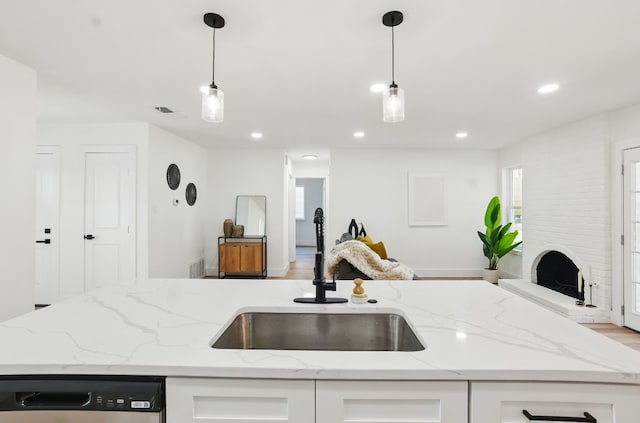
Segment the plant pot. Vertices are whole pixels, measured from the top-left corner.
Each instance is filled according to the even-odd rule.
[[[483,280],[496,284],[498,283],[498,270],[484,269],[483,270],[483,274],[482,272]]]

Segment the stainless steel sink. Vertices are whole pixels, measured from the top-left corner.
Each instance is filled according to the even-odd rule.
[[[393,313],[296,313],[248,312],[238,315],[212,345],[212,348],[225,349],[310,350],[363,351],[419,351],[425,349],[407,322],[401,315]]]

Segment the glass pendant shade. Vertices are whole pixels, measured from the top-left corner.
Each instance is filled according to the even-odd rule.
[[[224,121],[224,94],[220,89],[209,87],[204,87],[201,89],[202,93],[202,119],[209,122],[219,123]]]
[[[393,85],[385,89],[382,94],[383,106],[383,121],[393,123],[403,121],[405,116],[404,107],[404,90]]]

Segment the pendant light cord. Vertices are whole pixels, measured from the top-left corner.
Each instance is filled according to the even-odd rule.
[[[215,84],[215,31],[215,26],[213,29],[213,51],[212,58],[213,56],[212,63],[212,80],[211,87],[213,88],[217,88]]]
[[[395,46],[394,37],[394,26],[391,27],[392,33],[392,85],[395,85],[395,53],[394,44]]]

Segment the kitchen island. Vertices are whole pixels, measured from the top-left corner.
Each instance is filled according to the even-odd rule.
[[[379,300],[376,304],[294,304],[292,298],[313,295],[314,287],[309,281],[249,280],[145,280],[131,287],[101,288],[0,324],[0,375],[51,374],[148,375],[167,376],[167,399],[171,406],[170,393],[175,393],[175,398],[204,398],[201,384],[212,386],[221,381],[224,387],[245,378],[253,388],[265,384],[274,389],[280,383],[293,384],[292,392],[342,392],[333,383],[344,382],[363,389],[382,384],[384,392],[401,392],[400,386],[412,386],[407,393],[422,391],[411,383],[433,385],[456,391],[454,396],[466,404],[460,409],[467,413],[466,399],[470,396],[469,410],[473,409],[474,394],[486,404],[518,391],[529,390],[528,398],[539,398],[540,403],[555,386],[561,402],[571,404],[587,401],[594,395],[606,405],[628,397],[637,399],[618,407],[618,423],[625,406],[640,414],[640,353],[488,283],[481,281],[367,281],[364,286],[369,297]],[[237,350],[211,348],[212,343],[237,314],[243,311],[372,313],[392,311],[404,316],[424,346],[424,350],[411,352],[357,351]],[[338,291],[327,295],[349,298],[353,284],[348,281],[338,281]],[[316,417],[317,422],[333,420]],[[370,391],[365,398],[376,398]]]

